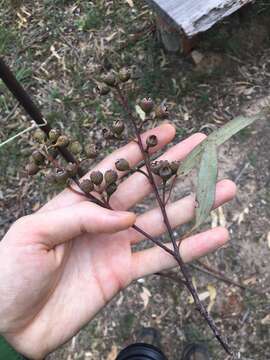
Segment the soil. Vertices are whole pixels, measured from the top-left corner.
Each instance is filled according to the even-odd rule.
[[[122,112],[112,97],[103,102],[97,97],[95,76],[104,68],[127,66],[133,67],[133,82],[129,90],[130,101],[149,94],[157,103],[166,100],[177,131],[176,142],[196,131],[210,132],[239,114],[252,114],[270,106],[270,6],[265,2],[259,1],[227,19],[199,37],[195,46],[203,59],[195,66],[191,55],[167,54],[158,42],[153,31],[154,15],[143,1],[36,1],[34,7],[30,1],[24,1],[19,8],[2,0],[0,8],[0,49],[19,79],[35,99],[50,123],[57,123],[74,137],[81,139],[101,139],[101,127],[109,127],[112,119],[118,118]],[[191,268],[199,293],[217,294],[211,303],[211,314],[242,360],[270,360],[270,209],[269,205],[270,195],[270,129],[269,116],[265,115],[264,119],[243,131],[221,148],[219,156],[220,164],[219,178],[227,177],[236,181],[238,188],[237,198],[213,213],[206,226],[225,225],[230,230],[231,240],[228,246],[202,259],[205,264],[216,269],[227,277],[246,286],[245,290]],[[72,359],[114,360],[119,349],[134,341],[141,327],[153,327],[159,330],[163,349],[169,359],[178,359],[185,344],[189,342],[203,342],[209,347],[213,359],[228,359],[191,303],[186,289],[167,277],[154,275],[135,282],[122,292],[93,320],[62,348],[47,357],[51,360]],[[28,132],[0,150],[0,235],[2,236],[15,219],[36,210],[60,189],[48,188],[40,176],[30,180],[23,169],[35,145]],[[29,126],[29,119],[1,83],[0,86],[0,142]],[[178,184],[174,192],[175,197],[193,190],[192,179],[186,183]],[[113,149],[101,147],[100,153],[104,155]],[[206,305],[210,304],[209,295],[204,301]],[[177,272],[171,270],[170,275],[177,276]]]

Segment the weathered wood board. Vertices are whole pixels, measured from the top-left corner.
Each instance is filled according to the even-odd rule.
[[[183,30],[188,37],[192,37],[198,33],[205,31],[211,27],[220,20],[236,11],[244,5],[255,0],[147,0],[147,2],[154,6],[162,14],[171,20],[175,25]]]

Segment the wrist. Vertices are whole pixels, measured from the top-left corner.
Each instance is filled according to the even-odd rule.
[[[16,360],[29,360],[21,354],[16,351],[6,340],[4,337],[0,336],[0,357],[1,359]]]
[[[3,335],[0,334],[1,343],[4,344],[4,348],[9,348],[9,351],[14,353],[17,354],[17,358],[9,357],[11,358],[4,358],[2,359],[9,360],[44,360],[47,354],[41,352],[40,347],[36,348],[34,345],[35,343],[31,337],[27,340],[15,337],[16,336],[5,335],[7,334]],[[1,348],[0,346],[0,360],[2,360]]]

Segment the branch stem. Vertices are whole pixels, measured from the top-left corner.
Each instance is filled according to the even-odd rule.
[[[178,245],[173,233],[168,217],[165,206],[157,188],[151,168],[149,155],[144,149],[144,148],[140,132],[135,119],[132,113],[132,111],[127,100],[124,96],[119,86],[116,86],[116,90],[119,97],[120,103],[123,107],[127,114],[134,129],[137,138],[138,144],[144,160],[148,175],[149,181],[151,185],[162,214],[164,223],[167,229],[171,242],[173,246],[173,256],[178,264],[184,277],[186,286],[190,292],[194,300],[197,309],[202,316],[206,321],[213,332],[216,338],[220,343],[224,349],[229,355],[234,355],[227,341],[223,337],[221,333],[215,324],[214,321],[203,304],[199,298],[197,291],[194,286],[191,279],[188,268],[181,257]]]

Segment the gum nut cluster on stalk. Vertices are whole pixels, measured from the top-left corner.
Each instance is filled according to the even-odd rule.
[[[118,186],[117,185],[118,175],[116,171],[114,170],[107,170],[104,175],[105,185],[105,190],[107,194],[108,198],[109,197],[116,191]]]
[[[81,160],[83,151],[88,159],[95,159],[98,154],[97,147],[93,144],[87,144],[84,148],[79,141],[70,139],[67,135],[61,133],[61,131],[57,128],[52,128],[47,134],[40,129],[38,129],[34,132],[33,137],[40,145],[40,150],[38,149],[34,150],[30,158],[30,161],[26,168],[28,175],[36,175],[42,167],[49,163],[57,164],[57,169],[50,174],[48,172],[45,176],[47,182],[61,184],[66,184],[68,180],[74,178],[77,174],[81,163]],[[58,148],[68,148],[74,157],[80,157],[73,163],[69,163],[63,167],[56,163],[54,161],[59,153]]]
[[[131,77],[131,73],[129,69],[125,67],[121,69],[120,69],[118,73],[111,71],[105,74],[101,77],[101,82],[98,84],[97,89],[100,95],[105,95],[109,94],[111,88],[118,86],[119,82],[122,83],[126,83]]]
[[[163,104],[157,106],[156,107],[154,101],[150,98],[143,98],[143,99],[139,101],[139,105],[146,115],[148,116],[153,112],[155,118],[160,120],[164,120],[168,118],[169,116],[168,108]]]
[[[106,140],[110,140],[121,139],[121,135],[122,136],[125,129],[125,126],[122,120],[115,120],[112,125],[111,129],[105,128],[102,129],[102,131],[103,135]]]
[[[167,160],[159,160],[161,161],[156,161],[152,163],[151,164],[151,169],[154,174],[158,176],[164,181],[166,182],[167,181],[172,177],[177,174],[177,170],[178,170],[180,164],[176,161],[170,162]]]
[[[36,149],[32,152],[29,163],[26,166],[26,171],[29,176],[36,175],[42,167],[43,166],[45,166],[46,158],[45,154],[41,151]],[[34,133],[33,137],[36,141],[40,143],[40,144],[45,143],[46,139],[46,134],[38,128]]]
[[[76,176],[78,172],[78,164],[74,163],[69,163],[63,168],[58,168],[52,172],[47,174],[46,177],[46,181],[48,181],[50,183],[55,183],[60,185],[64,185],[68,184],[68,182]]]
[[[96,171],[92,171],[90,174],[90,179],[85,179],[80,182],[80,187],[83,192],[87,194],[88,194],[95,190],[100,193],[104,192],[103,191],[107,194],[108,198],[117,190],[118,184],[117,186],[118,175],[116,171],[112,170],[107,170],[104,174],[100,171],[98,170]],[[105,183],[104,190],[100,188],[104,180]]]

